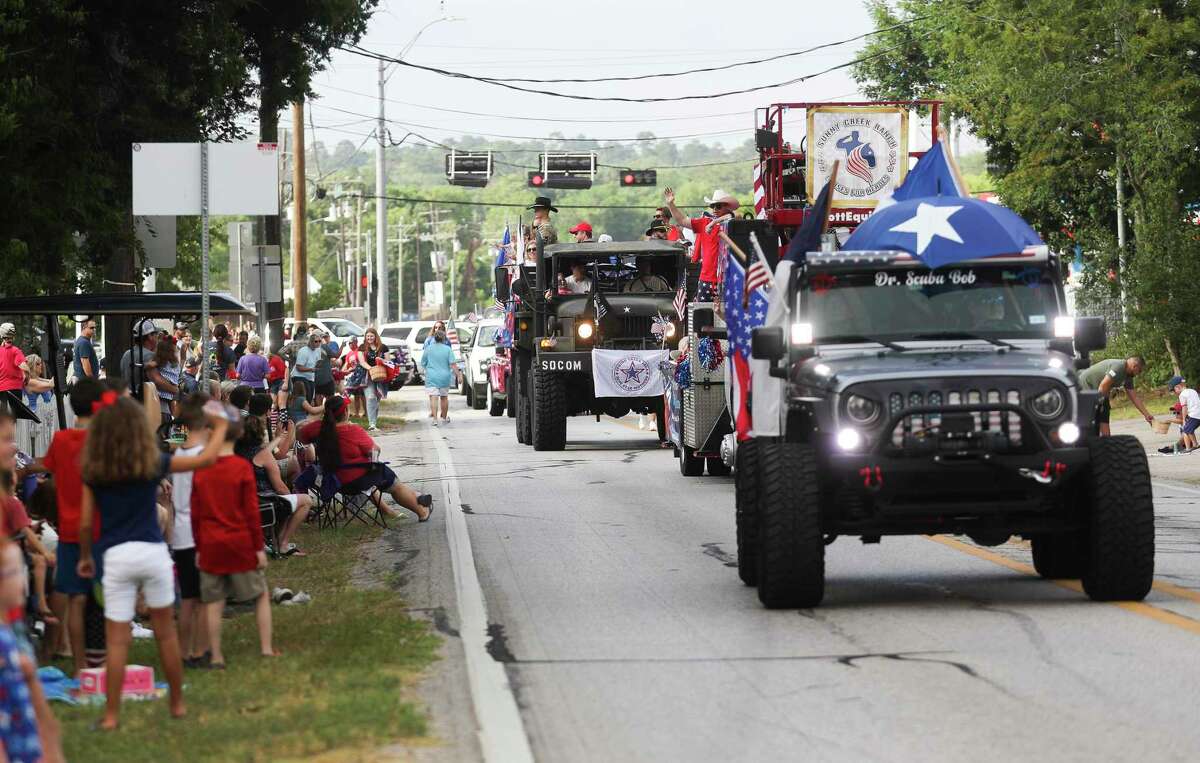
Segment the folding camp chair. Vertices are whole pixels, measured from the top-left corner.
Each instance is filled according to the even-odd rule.
[[[276,555],[277,545],[277,498],[274,494],[258,493],[258,500],[260,519],[260,524],[263,532],[267,553],[272,556]]]
[[[383,462],[355,462],[343,464],[341,468],[354,467],[364,467],[368,470],[362,477],[347,483],[338,485],[337,497],[340,501],[340,516],[343,520],[344,527],[356,519],[369,527],[372,523],[387,530],[386,513],[383,507],[383,492],[374,484],[372,471],[383,466]]]

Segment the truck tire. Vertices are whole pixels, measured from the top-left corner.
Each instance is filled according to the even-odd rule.
[[[738,574],[743,583],[749,586],[757,585],[758,561],[758,500],[760,488],[757,469],[758,441],[752,438],[739,444],[736,453],[737,467],[735,471],[735,517],[736,529]]]
[[[1040,577],[1047,579],[1077,579],[1082,576],[1086,563],[1085,539],[1081,533],[1072,533],[1036,535],[1031,538],[1033,564]]]
[[[512,369],[510,375],[509,396],[512,401],[511,406],[514,410],[515,424],[518,442],[522,444],[529,444],[530,438],[530,423],[528,419],[527,382],[528,373],[526,367],[528,362],[522,353],[514,353]]]
[[[472,387],[466,380],[464,374],[463,388],[464,386],[464,393],[466,397],[466,402],[468,406],[474,408],[475,401]]]
[[[472,389],[470,396],[472,405],[475,410],[482,410],[488,407],[487,393],[486,389],[482,394],[476,389]]]
[[[704,460],[706,461],[707,471],[709,476],[729,476],[731,472],[731,468],[722,461],[721,457],[708,457]]]
[[[759,479],[759,534],[757,583],[759,600],[769,609],[815,607],[822,601],[824,590],[824,542],[821,530],[820,494],[815,449],[805,444],[781,442],[761,442],[758,447]]]
[[[517,422],[521,435],[521,442],[527,445],[532,445],[532,374],[526,373],[522,382]]]
[[[680,471],[683,476],[690,477],[695,477],[702,476],[704,469],[704,459],[694,456],[694,450],[684,444],[679,450],[679,461]]]
[[[567,420],[565,379],[559,374],[533,371],[531,375],[532,431],[532,443],[535,451],[559,451],[565,449]]]
[[[1145,450],[1134,436],[1125,435],[1091,439],[1088,444],[1090,463],[1088,476],[1090,499],[1086,545],[1086,561],[1082,576],[1082,585],[1089,598],[1098,601],[1139,601],[1151,590],[1154,570],[1154,510],[1150,474]]]
[[[516,418],[516,395],[514,381],[514,376],[510,368],[506,385],[505,411],[508,418]]]
[[[496,398],[491,383],[488,384],[487,401],[489,415],[493,417],[499,417],[505,414],[506,400],[502,398]]]

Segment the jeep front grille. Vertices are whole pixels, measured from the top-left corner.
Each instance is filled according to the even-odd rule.
[[[962,405],[999,404],[1003,403],[1021,405],[1022,393],[1017,389],[978,388],[972,387],[930,391],[926,390],[892,391],[887,396],[888,415],[902,414],[906,410],[918,408]],[[1016,412],[995,411],[971,412],[975,433],[993,433],[1002,435],[1011,447],[1020,447],[1023,441],[1021,417]],[[889,437],[895,447],[904,447],[908,438],[919,438],[939,432],[942,422],[942,416],[939,412],[902,416]]]

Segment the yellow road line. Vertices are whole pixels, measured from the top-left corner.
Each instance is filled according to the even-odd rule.
[[[1108,602],[1111,604],[1132,613],[1200,635],[1200,621],[1142,602]],[[925,536],[930,540],[950,548],[1028,575],[1037,576],[1036,570],[1030,565],[1010,559],[1001,555],[946,536]],[[1185,592],[1184,598],[1200,601],[1200,594],[1171,584],[1156,581],[1153,588],[1180,595],[1169,589],[1175,589]],[[1082,584],[1077,580],[1049,580],[1049,582],[1066,589],[1082,593]]]
[[[1189,600],[1195,602],[1200,603],[1200,591],[1191,589],[1168,582],[1160,580],[1155,580],[1152,585],[1153,589],[1166,594]],[[1019,538],[1012,538],[1008,544],[1027,549],[1031,549],[1031,543],[1027,540]]]

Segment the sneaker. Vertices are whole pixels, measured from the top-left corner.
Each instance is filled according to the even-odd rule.
[[[138,639],[149,639],[154,637],[154,631],[145,627],[134,621],[131,628],[133,638]]]
[[[378,432],[379,430],[377,426],[373,425],[369,425],[367,429],[368,432]]]
[[[421,506],[428,508],[432,505],[432,494],[423,494],[417,497],[417,503]]]
[[[1159,454],[1169,455],[1174,453],[1174,446],[1169,445],[1158,449]]]
[[[449,424],[450,422],[450,418],[448,417],[443,417],[442,419],[442,423],[445,424]]]

